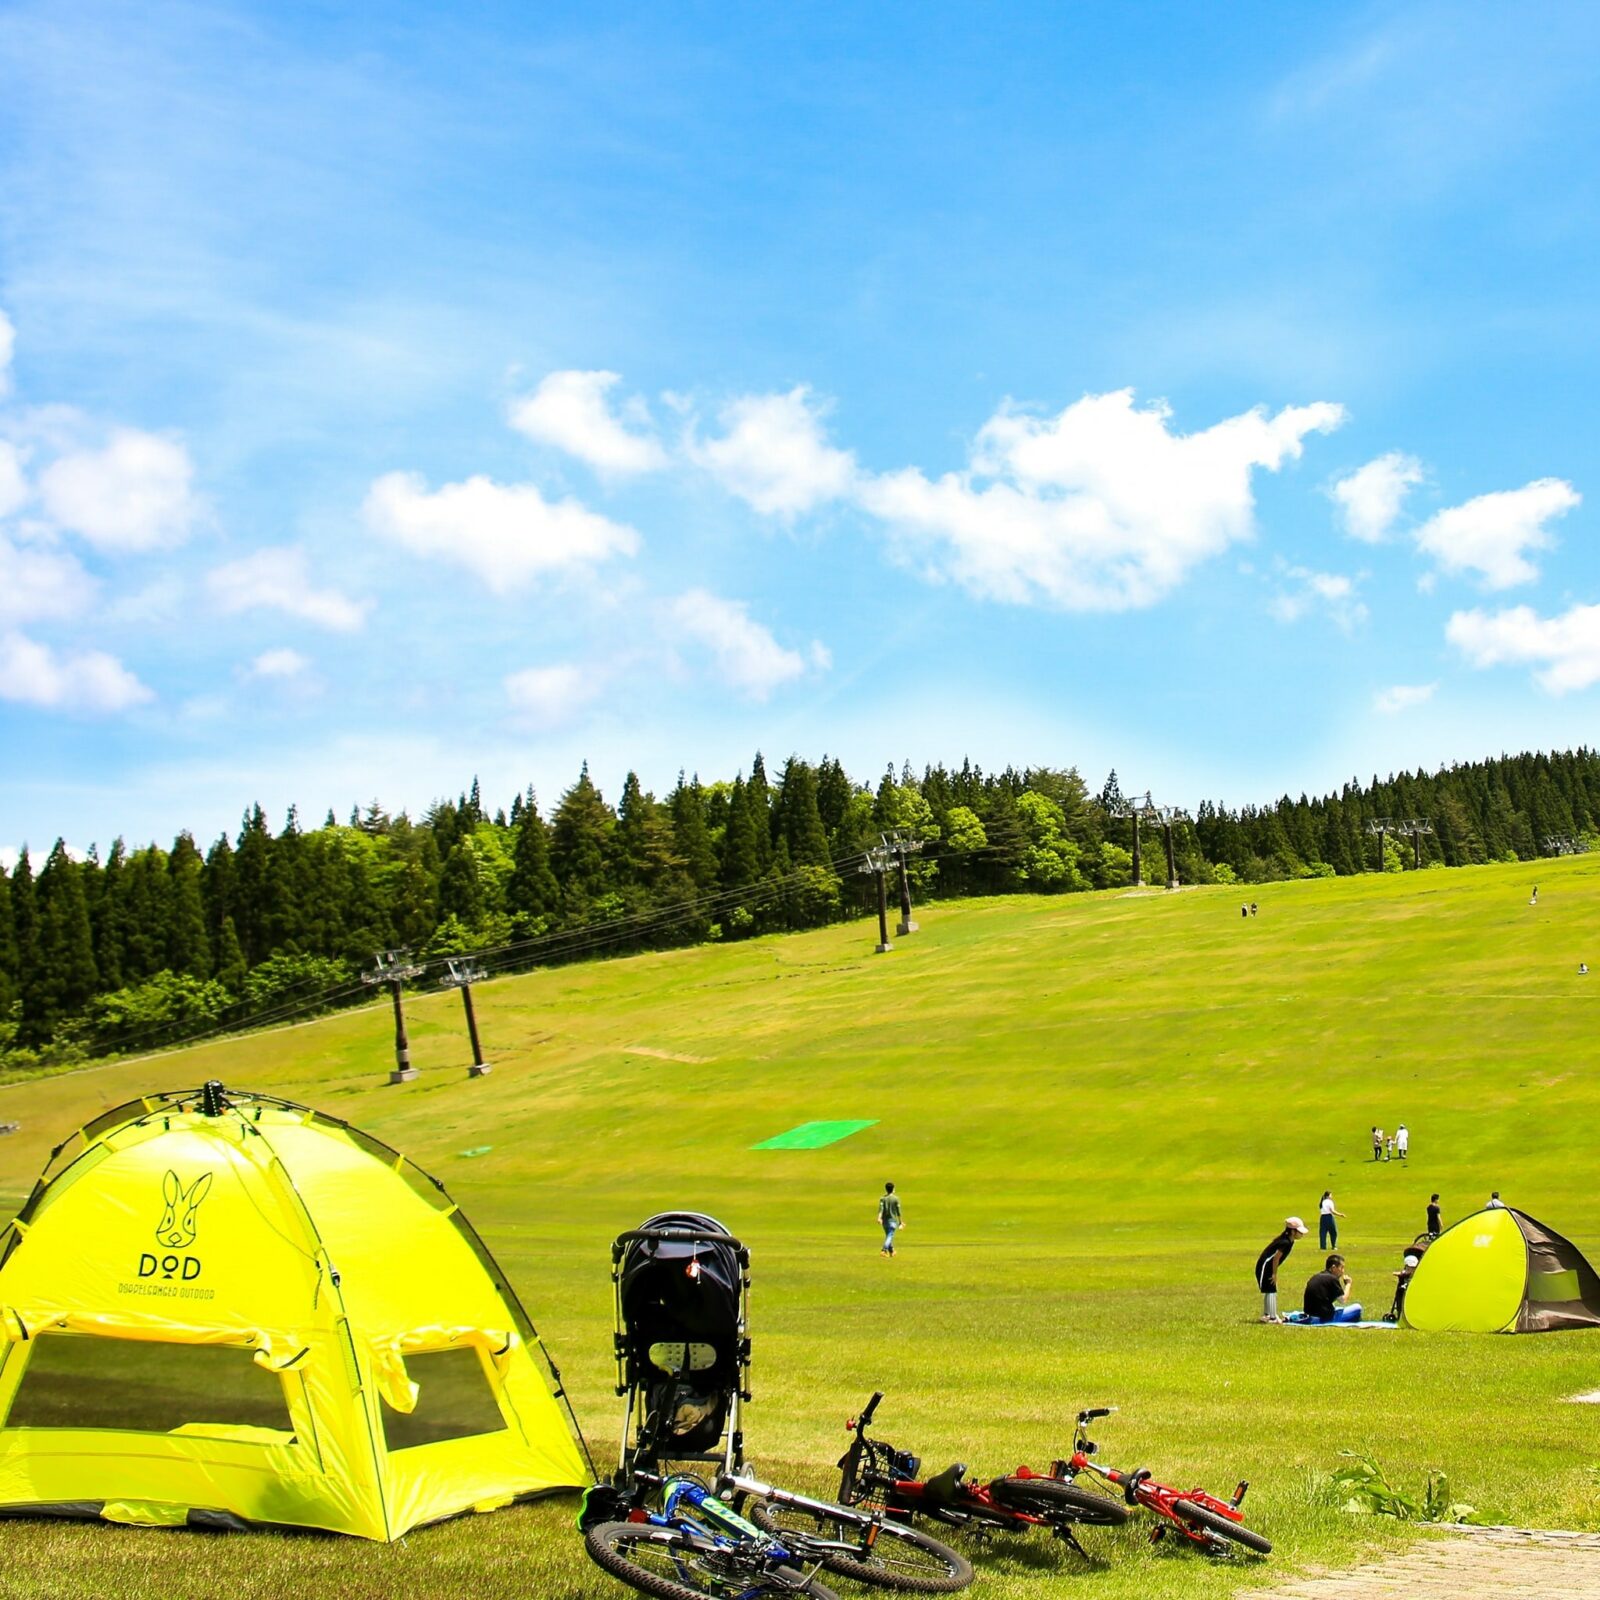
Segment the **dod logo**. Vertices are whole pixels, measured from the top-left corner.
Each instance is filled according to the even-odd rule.
[[[140,1255],[138,1275],[141,1279],[155,1278],[191,1282],[200,1275],[203,1266],[199,1258],[188,1253],[178,1254],[194,1243],[197,1231],[197,1213],[212,1184],[212,1173],[203,1174],[186,1190],[175,1172],[168,1170],[163,1179],[164,1212],[155,1230],[156,1240],[170,1252],[158,1256],[147,1252]]]

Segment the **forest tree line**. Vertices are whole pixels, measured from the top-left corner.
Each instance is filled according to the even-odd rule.
[[[1130,882],[1132,828],[1115,772],[1092,794],[1075,769],[890,768],[874,788],[852,781],[839,761],[790,759],[773,779],[758,754],[748,774],[707,784],[682,777],[664,798],[646,791],[632,773],[612,806],[584,770],[546,816],[530,789],[490,815],[477,786],[415,819],[371,805],[306,829],[293,809],[275,831],[258,804],[204,852],[187,830],[170,847],[113,845],[76,860],[60,840],[37,866],[25,849],[10,873],[0,869],[0,1068],[149,1046],[190,1030],[354,998],[375,951],[407,946],[424,960],[481,951],[500,967],[814,927],[869,911],[876,889],[856,868],[884,831],[899,830],[924,842],[910,862],[915,898],[1110,888]],[[1209,801],[1173,829],[1177,872],[1183,883],[1246,883],[1414,867],[1451,867],[1549,854],[1557,839],[1600,844],[1600,753],[1529,754],[1345,785],[1339,793],[1237,810]],[[1433,830],[1416,840],[1377,839],[1368,828],[1379,817],[1427,818]],[[1144,828],[1145,881],[1163,882],[1166,861],[1159,831]]]

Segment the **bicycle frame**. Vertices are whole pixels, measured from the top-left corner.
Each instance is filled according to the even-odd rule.
[[[1151,1533],[1153,1543],[1174,1527],[1190,1542],[1211,1552],[1216,1536],[1191,1525],[1176,1512],[1175,1505],[1180,1501],[1199,1506],[1238,1524],[1244,1522],[1240,1508],[1249,1486],[1248,1481],[1239,1482],[1232,1498],[1226,1502],[1198,1487],[1184,1492],[1154,1480],[1147,1468],[1124,1472],[1102,1465],[1093,1459],[1098,1447],[1088,1436],[1088,1425],[1098,1418],[1112,1414],[1115,1408],[1094,1408],[1078,1414],[1073,1453],[1068,1460],[1055,1462],[1051,1476],[1070,1480],[1085,1471],[1120,1490],[1129,1506],[1141,1506],[1161,1520]],[[1023,1469],[1018,1476],[1040,1476]]]
[[[858,1555],[870,1552],[875,1545],[884,1520],[883,1514],[875,1511],[862,1512],[836,1503],[825,1502],[768,1484],[749,1476],[736,1474],[724,1476],[719,1482],[719,1494],[733,1494],[736,1504],[741,1504],[746,1497],[753,1497],[774,1505],[813,1514],[840,1524],[849,1524],[861,1529],[860,1541],[822,1541],[806,1535],[803,1542],[808,1550],[827,1548],[830,1553]]]
[[[875,1393],[859,1417],[847,1420],[846,1429],[856,1437],[838,1464],[845,1477],[843,1499],[858,1488],[881,1499],[885,1517],[906,1523],[919,1515],[946,1525],[1020,1534],[1037,1527],[1048,1527],[1057,1535],[1076,1545],[1072,1533],[1047,1516],[1003,1506],[994,1499],[986,1484],[964,1482],[965,1466],[958,1463],[952,1471],[953,1481],[947,1486],[915,1477],[921,1466],[920,1459],[879,1440],[868,1439],[866,1431],[883,1393]]]

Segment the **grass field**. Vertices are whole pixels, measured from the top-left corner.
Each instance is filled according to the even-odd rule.
[[[1107,1459],[1222,1490],[1248,1476],[1250,1520],[1278,1544],[1274,1561],[1248,1573],[1146,1545],[1138,1528],[1086,1537],[1105,1563],[1089,1569],[1045,1542],[979,1553],[979,1590],[1000,1600],[1060,1585],[1096,1597],[1228,1595],[1296,1567],[1345,1565],[1359,1547],[1403,1534],[1331,1506],[1320,1486],[1343,1448],[1370,1448],[1412,1490],[1432,1467],[1492,1520],[1600,1528],[1597,1413],[1564,1398],[1600,1386],[1600,1333],[1503,1338],[1260,1327],[1250,1274],[1255,1254],[1291,1211],[1312,1220],[1328,1186],[1347,1215],[1340,1242],[1368,1308],[1387,1308],[1399,1246],[1419,1230],[1431,1189],[1454,1219],[1499,1190],[1600,1257],[1600,1079],[1593,1064],[1600,1005],[1600,860],[1576,860],[1261,887],[1259,918],[1240,920],[1238,889],[1000,900],[931,907],[891,956],[870,954],[875,925],[577,967],[484,985],[475,994],[493,1076],[469,1082],[459,1001],[436,995],[409,1004],[418,1084],[390,1089],[388,1010],[378,1008],[167,1057],[0,1088],[0,1117],[24,1128],[0,1142],[0,1207],[21,1198],[54,1141],[105,1104],[211,1077],[300,1099],[366,1126],[445,1179],[516,1281],[560,1364],[597,1457],[614,1452],[618,1415],[610,1387],[609,1238],[658,1208],[702,1208],[725,1220],[754,1249],[752,1458],[763,1474],[800,1487],[829,1488],[846,1418],[875,1386],[887,1390],[878,1431],[939,1466],[958,1458],[989,1474],[1063,1453],[1079,1405],[1120,1405],[1102,1433]],[[332,1596],[595,1597],[624,1592],[586,1563],[565,1500],[423,1530],[396,1547],[269,1535],[210,1536],[36,1523],[0,1524],[0,1596]],[[877,1125],[821,1151],[752,1151],[749,1146],[804,1120],[876,1117]],[[898,1183],[908,1223],[898,1260],[879,1257],[874,1208],[885,1177]],[[1410,1163],[1372,1164],[1367,1129],[1407,1121]],[[1319,1259],[1312,1233],[1284,1272],[1286,1307]]]

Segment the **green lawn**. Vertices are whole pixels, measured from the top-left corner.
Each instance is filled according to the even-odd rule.
[[[516,1281],[563,1369],[597,1456],[614,1451],[618,1407],[610,1392],[609,1238],[659,1208],[710,1210],[754,1249],[752,1459],[765,1475],[806,1488],[829,1487],[847,1416],[875,1386],[887,1390],[878,1430],[939,1466],[957,1457],[990,1474],[1062,1454],[1081,1404],[1121,1406],[1102,1432],[1108,1460],[1222,1490],[1248,1476],[1252,1517],[1280,1554],[1250,1573],[1146,1546],[1137,1527],[1085,1539],[1106,1562],[1090,1570],[1044,1542],[979,1553],[980,1591],[1000,1600],[1067,1583],[1098,1597],[1224,1595],[1295,1567],[1344,1564],[1361,1543],[1400,1536],[1327,1505],[1318,1485],[1344,1448],[1369,1448],[1411,1489],[1432,1466],[1493,1520],[1600,1528],[1597,1413],[1564,1397],[1600,1386],[1600,1333],[1513,1338],[1281,1330],[1257,1325],[1251,1263],[1289,1211],[1311,1220],[1327,1186],[1348,1215],[1340,1242],[1368,1307],[1386,1309],[1400,1245],[1420,1228],[1429,1191],[1441,1190],[1447,1219],[1476,1208],[1493,1187],[1600,1255],[1595,1044],[1600,1005],[1600,859],[1259,887],[1260,917],[1241,920],[1238,890],[993,900],[927,908],[921,933],[874,957],[875,925],[578,967],[485,985],[475,993],[493,1076],[470,1082],[459,1000],[437,995],[409,1004],[418,1084],[390,1089],[386,1007],[161,1058],[0,1088],[0,1117],[24,1128],[0,1142],[0,1204],[20,1198],[54,1141],[105,1104],[214,1077],[303,1100],[367,1126],[445,1179]],[[585,1561],[564,1501],[428,1529],[391,1548],[320,1538],[171,1534],[96,1526],[0,1525],[0,1595],[329,1596],[596,1597],[623,1592]],[[752,1150],[800,1122],[875,1119],[876,1124],[821,1150]],[[874,1209],[885,1177],[897,1181],[909,1226],[895,1262],[878,1256]],[[1367,1129],[1407,1121],[1413,1135],[1409,1165],[1371,1163]],[[1284,1275],[1296,1289],[1319,1261],[1312,1234]]]

